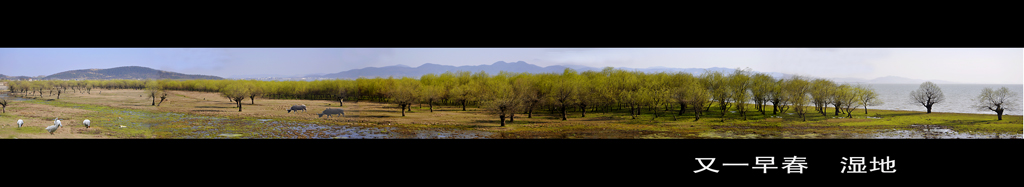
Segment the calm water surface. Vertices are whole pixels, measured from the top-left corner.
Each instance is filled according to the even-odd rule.
[[[1011,84],[938,84],[945,97],[944,103],[938,103],[933,106],[932,112],[965,113],[990,114],[997,114],[992,111],[980,111],[971,106],[976,103],[971,99],[976,99],[986,87],[996,90],[1002,87],[1006,87],[1012,91],[1017,92],[1018,100],[1018,106],[1024,106],[1024,98],[1021,93],[1024,93],[1024,85],[1019,84],[1015,85]],[[914,103],[910,97],[910,92],[917,90],[921,84],[874,84],[870,86],[879,94],[879,97],[885,104],[878,106],[868,106],[869,113],[871,109],[897,110],[920,111],[926,111],[925,107],[918,103]],[[1011,111],[1005,111],[1003,115],[1020,115],[1024,114],[1019,108]],[[862,106],[860,112],[864,112]]]

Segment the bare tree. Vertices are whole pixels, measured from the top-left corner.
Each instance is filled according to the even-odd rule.
[[[927,109],[927,113],[931,113],[933,105],[944,101],[944,96],[940,88],[935,84],[929,81],[920,85],[919,89],[910,93],[912,100],[916,103],[922,104]]]
[[[998,90],[994,90],[990,88],[984,88],[981,94],[974,101],[977,103],[973,106],[980,111],[990,110],[996,112],[998,120],[1002,120],[1001,116],[1005,110],[1014,110],[1018,109],[1020,101],[1016,100],[1021,97],[1016,92],[1012,92],[1005,87],[1003,87]]]
[[[168,96],[168,93],[164,90],[160,90],[162,91],[158,91],[160,92],[155,95],[158,95],[161,100],[160,101],[156,106],[160,106],[161,103],[166,100],[167,96]]]

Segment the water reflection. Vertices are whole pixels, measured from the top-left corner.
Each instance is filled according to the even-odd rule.
[[[881,139],[1021,139],[1024,135],[1024,134],[1000,133],[959,132],[939,125],[911,125],[912,130],[900,130],[892,129],[870,135],[870,138]]]

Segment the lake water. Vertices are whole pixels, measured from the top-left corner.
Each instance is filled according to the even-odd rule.
[[[971,99],[976,99],[986,87],[996,90],[1002,87],[1006,87],[1012,91],[1017,92],[1018,100],[1018,106],[1024,106],[1024,98],[1021,93],[1024,93],[1024,85],[1016,84],[937,84],[946,98],[944,102],[933,105],[932,112],[960,113],[997,114],[992,111],[978,111],[976,108],[970,107],[976,103]],[[910,97],[910,93],[918,89],[921,84],[872,84],[871,86],[878,94],[880,99],[885,103],[879,106],[868,106],[868,110],[874,109],[893,110],[926,111],[925,107],[918,103],[914,103]],[[1018,107],[1017,109],[1009,111],[1004,111],[1004,115],[1020,115],[1024,114]],[[862,106],[858,112],[864,112]]]

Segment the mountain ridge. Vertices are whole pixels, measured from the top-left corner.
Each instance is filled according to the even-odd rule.
[[[389,77],[387,76],[417,78],[429,73],[440,74],[448,71],[452,72],[463,71],[477,72],[484,71],[491,75],[496,74],[502,71],[522,73],[520,72],[537,73],[562,73],[566,67],[581,72],[589,70],[600,71],[604,68],[599,68],[577,65],[555,65],[542,67],[522,61],[512,62],[498,61],[491,64],[458,66],[427,63],[421,65],[417,67],[411,67],[407,65],[397,65],[381,67],[370,67],[358,69],[353,69],[335,73],[324,74],[321,76],[313,76],[310,78],[332,78],[353,79],[361,77],[373,78],[374,77]],[[886,76],[873,79],[845,78],[825,78],[840,83],[896,84],[919,84],[927,81],[931,81],[938,84],[959,84],[961,83],[939,80],[926,80],[916,79],[894,76]],[[683,72],[698,75],[708,70],[726,73],[730,73],[736,69],[732,68],[713,67],[709,68],[672,68],[661,66],[644,68],[629,68],[617,67],[614,69],[621,69],[629,71],[638,71],[646,73],[672,72]],[[794,75],[775,72],[760,72],[766,73],[776,78],[788,78]],[[820,77],[804,76],[808,78],[818,78]]]
[[[216,76],[192,74],[185,74],[174,72],[153,69],[151,68],[139,66],[123,66],[104,69],[87,69],[71,70],[58,73],[43,77],[42,80],[61,79],[101,80],[112,79],[203,79],[220,80],[224,78]]]

